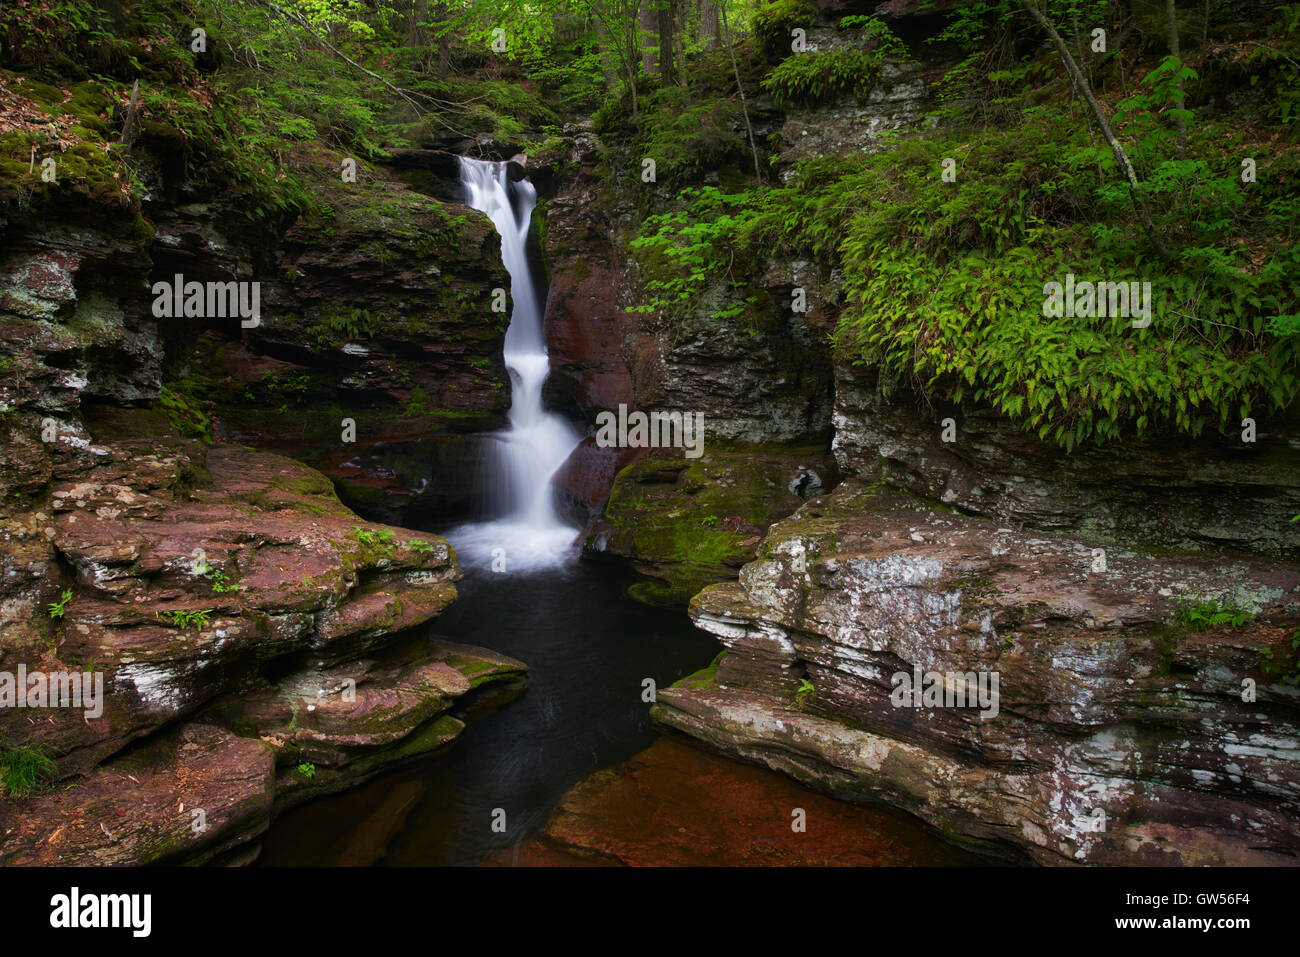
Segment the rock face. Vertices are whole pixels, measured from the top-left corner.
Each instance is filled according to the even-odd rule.
[[[1256,442],[1169,439],[1147,444],[1130,443],[1099,449],[1082,448],[1069,455],[1040,442],[986,410],[941,410],[925,414],[905,395],[888,402],[880,397],[870,370],[837,369],[834,452],[841,469],[870,483],[882,479],[956,508],[1045,529],[1069,530],[1106,542],[1192,549],[1238,548],[1294,558],[1300,555],[1300,527],[1289,520],[1300,511],[1300,424],[1281,420],[1262,426]],[[959,423],[955,442],[942,442],[940,420],[950,415]]]
[[[294,223],[276,247],[275,271],[285,280],[267,294],[271,301],[268,318],[248,336],[265,353],[311,360],[299,363],[334,379],[337,394],[352,405],[369,406],[380,396],[399,406],[416,397],[428,410],[473,413],[489,420],[509,406],[501,344],[509,315],[491,311],[492,289],[510,285],[500,258],[499,240],[488,218],[460,204],[440,203],[374,173],[365,184],[340,184],[335,177],[318,179],[313,186],[329,213],[304,216]]]
[[[1046,863],[1259,864],[1300,863],[1300,835],[1293,824],[1300,802],[1300,689],[1283,678],[1298,667],[1291,637],[1300,630],[1300,568],[1236,556],[1179,555],[1107,548],[1101,567],[1095,541],[1038,533],[941,510],[931,503],[850,481],[776,525],[737,582],[709,586],[691,601],[692,619],[729,648],[711,682],[663,690],[654,712],[657,721],[841,796],[886,800],[994,853]],[[916,674],[942,676],[949,707],[918,695],[915,708],[900,689]],[[1193,608],[1207,619],[1222,608],[1240,609],[1249,620],[1200,629]],[[998,693],[972,708],[978,686]]]
[[[69,790],[61,789],[5,804],[0,855],[6,865],[98,866],[210,860],[254,841],[270,822],[275,764],[270,748],[254,738],[239,737],[210,724],[192,723],[158,736],[123,757],[100,766]]]
[[[546,254],[551,283],[545,319],[553,374],[547,386],[548,400],[557,407],[574,409],[592,423],[599,412],[628,409],[703,414],[707,443],[790,443],[800,448],[828,440],[832,382],[825,323],[834,286],[808,262],[773,263],[762,283],[770,300],[769,320],[755,326],[733,320],[715,321],[711,314],[679,321],[630,310],[645,303],[638,273],[625,248],[635,226],[635,208],[601,156],[599,139],[590,132],[574,131],[564,174],[558,178],[557,193],[546,202]],[[584,448],[556,482],[593,515],[600,509],[614,474],[640,459],[636,450]],[[704,298],[709,309],[735,304],[718,298],[735,294],[717,288]],[[792,308],[794,287],[804,287],[809,308],[798,313]]]
[[[444,712],[481,681],[519,677],[524,665],[486,652],[450,646],[423,657],[391,651],[393,638],[437,616],[454,598],[458,570],[445,540],[364,522],[340,503],[324,476],[287,458],[237,447],[212,447],[164,435],[166,421],[151,413],[104,409],[91,420],[93,435],[65,434],[26,450],[42,456],[49,495],[26,510],[6,507],[0,606],[0,673],[89,675],[104,691],[97,707],[0,708],[6,765],[18,754],[40,753],[55,763],[59,792],[6,800],[0,815],[0,858],[12,863],[118,863],[211,858],[257,835],[277,808],[303,796],[347,786],[384,765],[433,749],[455,737],[462,725]],[[205,812],[203,827],[191,828],[193,808]]]
[[[650,579],[631,587],[629,595],[651,604],[681,607],[705,584],[734,578],[740,566],[754,556],[762,535],[773,521],[790,514],[807,498],[833,486],[839,477],[829,458],[816,448],[769,451],[710,443],[699,459],[688,459],[659,449],[619,473],[603,513],[589,525],[584,537],[584,553],[592,557],[625,559]]]
[[[629,280],[626,254],[617,240],[630,212],[608,191],[608,171],[600,164],[599,139],[591,132],[575,131],[571,140],[563,178],[538,214],[545,216],[545,242],[543,250],[551,278],[545,313],[545,326],[553,373],[547,385],[548,396],[558,403],[573,403],[586,414],[634,402],[631,366],[625,351],[626,341],[636,328],[635,317],[625,311]]]
[[[0,160],[0,654],[0,807],[0,859],[8,863],[133,863],[247,859],[250,845],[281,806],[356,782],[384,766],[432,751],[456,737],[463,725],[447,710],[484,681],[518,681],[524,665],[472,648],[397,644],[454,601],[459,570],[444,540],[362,520],[339,500],[328,477],[293,460],[242,445],[257,445],[320,464],[368,514],[392,517],[470,510],[481,433],[502,425],[509,398],[501,350],[506,318],[490,309],[493,288],[508,285],[492,224],[448,194],[448,202],[421,195],[383,171],[361,165],[352,183],[339,176],[341,156],[316,145],[286,157],[305,187],[266,203],[187,162],[167,124],[143,123],[128,172],[145,186],[139,197],[125,182],[109,100],[91,82],[64,89],[2,73],[0,86],[6,129],[61,131],[58,180],[34,185],[27,161]],[[154,285],[181,282],[245,283],[257,292],[257,315],[160,315]],[[65,691],[103,689],[77,706],[30,697],[53,674]],[[445,170],[454,158],[408,157],[407,167]],[[15,707],[15,679],[24,671],[23,700],[41,707]]]
[[[339,482],[347,503],[393,521],[437,520],[472,508],[483,434],[503,426],[510,396],[501,353],[506,321],[490,309],[491,290],[510,285],[500,258],[498,238],[486,217],[464,206],[431,200],[374,171],[363,184],[342,184],[321,175],[312,179],[316,200],[329,205],[296,221],[260,258],[271,262],[249,272],[263,282],[263,321],[248,331],[212,323],[185,340],[192,358],[178,370],[184,391],[200,398],[222,437],[290,454],[315,466]],[[164,237],[189,234],[170,220],[159,228]]]
[[[1257,442],[1161,441],[1061,454],[981,408],[930,408],[902,391],[883,398],[873,375],[827,345],[841,298],[835,273],[772,255],[744,275],[768,293],[753,335],[715,320],[726,290],[709,289],[686,318],[640,317],[626,347],[637,402],[644,407],[702,409],[715,437],[737,442],[712,470],[644,458],[622,468],[603,514],[588,526],[587,552],[630,558],[651,580],[642,597],[674,600],[714,577],[689,605],[695,622],[729,646],[714,679],[661,691],[654,713],[661,724],[845,798],[888,801],[1001,859],[1047,863],[1296,863],[1300,856],[1295,817],[1300,790],[1296,635],[1300,635],[1300,530],[1300,431],[1295,417],[1260,423]],[[938,24],[918,2],[873,4],[921,63],[884,65],[874,91],[787,112],[773,147],[782,163],[873,149],[880,133],[913,130],[937,104],[930,81],[947,68],[922,41]],[[698,502],[722,490],[758,487],[766,450],[737,443],[827,439],[845,486],[829,481],[806,502],[778,505],[743,528],[763,541],[705,537]],[[947,674],[952,692],[985,674],[1000,680],[997,716],[962,707],[894,707],[893,680],[914,670]],[[826,50],[848,41],[833,25],[854,9],[833,0],[818,4],[807,42]],[[810,312],[794,315],[788,306],[795,285],[806,289]],[[943,418],[956,421],[956,439],[943,441]],[[738,561],[747,561],[735,582],[723,581]]]
[[[185,164],[169,161],[176,147],[154,130],[138,144],[135,173],[149,188],[142,200],[134,197],[105,151],[83,143],[85,166],[67,154],[60,179],[30,195],[0,186],[0,410],[54,416],[65,428],[83,401],[137,404],[156,401],[165,385],[196,403],[225,436],[303,457],[357,491],[348,500],[392,517],[437,516],[471,503],[464,464],[478,457],[481,434],[503,426],[510,392],[501,352],[507,317],[491,310],[492,290],[509,284],[489,219],[450,197],[447,202],[411,191],[390,173],[363,165],[349,184],[339,174],[341,156],[320,149],[291,158],[306,188],[301,211],[274,215],[248,209],[249,199],[191,181]],[[67,127],[69,103],[78,105],[81,134],[108,135],[107,103],[78,85],[75,94],[5,76],[0,83],[6,110],[31,128]],[[183,282],[257,284],[259,323],[250,328],[234,316],[158,316],[153,284],[173,282],[178,275]],[[393,458],[405,458],[405,471],[393,468]],[[455,158],[439,155],[442,170]]]

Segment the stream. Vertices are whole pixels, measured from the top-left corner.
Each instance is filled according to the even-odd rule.
[[[492,507],[490,520],[438,531],[452,543],[465,574],[456,602],[427,628],[427,637],[488,648],[524,661],[530,668],[525,692],[487,685],[451,710],[469,725],[447,752],[384,774],[357,788],[292,809],[277,819],[264,838],[259,865],[471,865],[485,863],[513,849],[506,863],[520,863],[520,849],[541,831],[567,791],[594,773],[629,760],[655,743],[642,683],[652,677],[659,689],[706,666],[721,648],[713,638],[694,628],[686,614],[649,608],[625,595],[635,575],[624,568],[579,560],[577,530],[561,519],[550,480],[581,438],[571,423],[544,408],[541,390],[549,371],[541,301],[526,250],[536,194],[528,179],[510,180],[507,164],[461,159],[461,178],[468,204],[490,216],[501,237],[503,260],[510,274],[513,308],[503,354],[513,387],[508,429],[496,435],[480,480]],[[771,835],[754,835],[749,828],[722,840],[718,832],[755,813],[762,820],[772,808],[826,802],[780,776],[719,762],[704,767],[688,754],[674,752],[676,764],[652,766],[635,781],[653,780],[650,815],[616,810],[596,827],[634,833],[632,842],[651,848],[649,863],[728,863],[729,846],[776,855],[805,853],[782,816]],[[885,810],[825,808],[825,818],[845,818],[817,839],[817,861],[864,863],[966,863],[959,855],[907,818]],[[700,792],[700,778],[708,776],[725,805]],[[723,848],[719,858],[692,857],[700,846]],[[844,837],[854,847],[842,858]],[[659,812],[674,822],[665,831]]]
[[[484,646],[522,660],[530,666],[527,692],[502,707],[490,684],[482,696],[452,713],[471,722],[447,754],[385,774],[359,788],[288,811],[271,827],[259,863],[291,865],[360,864],[474,864],[534,833],[566,790],[591,773],[632,756],[653,742],[648,705],[641,700],[641,680],[652,676],[660,688],[707,665],[719,649],[713,638],[695,629],[684,614],[650,609],[622,594],[634,576],[617,567],[573,560],[551,568],[500,576],[482,567],[468,566],[458,600],[429,627],[429,637]],[[506,811],[506,833],[492,832],[492,811],[499,806]]]

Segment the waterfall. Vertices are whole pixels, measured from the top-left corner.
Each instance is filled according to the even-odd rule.
[[[500,234],[503,260],[509,275],[513,308],[504,343],[504,361],[511,378],[512,398],[508,429],[494,438],[488,463],[489,504],[501,514],[497,521],[462,527],[452,534],[453,542],[469,561],[486,564],[504,558],[507,569],[556,563],[569,552],[578,531],[562,521],[556,510],[551,479],[581,439],[566,420],[543,409],[541,392],[550,369],[543,328],[543,311],[525,251],[537,194],[530,180],[509,181],[506,163],[482,161],[460,157],[460,173],[469,206],[487,214]]]

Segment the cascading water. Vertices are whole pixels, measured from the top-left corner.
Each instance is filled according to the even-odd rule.
[[[562,559],[572,548],[577,530],[563,522],[557,513],[550,479],[581,440],[578,434],[564,418],[547,412],[542,406],[542,389],[550,369],[543,331],[543,317],[525,249],[536,201],[535,187],[526,178],[510,182],[505,163],[460,158],[460,173],[470,207],[488,214],[501,237],[503,262],[510,276],[513,309],[504,344],[504,360],[512,380],[512,404],[509,415],[510,426],[493,444],[488,480],[491,502],[503,515],[493,522],[460,527],[450,535],[463,558],[483,564],[504,556],[509,568],[552,564]]]

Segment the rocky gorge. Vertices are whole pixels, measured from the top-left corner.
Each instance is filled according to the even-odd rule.
[[[821,175],[996,107],[945,79],[967,63],[945,30],[954,5],[783,0],[752,16],[740,63],[700,47],[689,98],[665,81],[636,100],[572,102],[548,118],[531,98],[547,81],[466,55],[490,129],[446,131],[384,91],[404,139],[340,176],[353,154],[326,136],[292,143],[284,162],[305,191],[293,209],[257,205],[236,174],[195,153],[164,108],[148,108],[119,169],[127,100],[62,67],[0,58],[0,172],[0,499],[3,503],[0,671],[101,674],[108,689],[101,717],[67,709],[0,709],[0,751],[41,767],[42,788],[0,799],[0,860],[6,864],[249,863],[284,812],[422,761],[444,761],[485,695],[528,696],[530,660],[502,654],[487,624],[466,643],[437,633],[465,572],[448,537],[485,511],[484,469],[506,423],[513,389],[504,356],[508,316],[491,303],[510,284],[493,224],[468,205],[457,180],[457,155],[485,156],[538,192],[527,255],[544,278],[545,404],[586,436],[550,482],[584,560],[635,570],[629,598],[690,621],[722,647],[715,661],[638,704],[664,736],[652,749],[575,780],[548,820],[491,863],[689,863],[1147,865],[1296,865],[1300,855],[1300,427],[1293,404],[1251,406],[1194,435],[1169,423],[1111,441],[1063,447],[985,398],[868,359],[844,329],[867,294],[848,254],[816,243],[727,233],[677,300],[672,253],[696,241],[671,229],[742,216],[727,198],[759,185],[782,197]],[[260,283],[261,323],[153,316],[150,286],[173,278]],[[1251,9],[1213,25],[1226,39],[1201,49],[1198,109],[1226,123],[1264,108],[1231,87],[1254,69],[1230,47],[1259,28]],[[620,408],[701,413],[707,436],[702,455],[597,443],[596,417]],[[889,52],[850,87],[797,98],[776,82],[796,27],[817,55]],[[771,847],[727,853],[767,806],[793,802],[795,790],[861,842],[798,843],[783,824]],[[683,796],[708,780],[745,827],[701,850],[708,811]],[[60,132],[62,183],[41,187],[20,151],[46,127]],[[1028,52],[1021,82],[1039,104],[1071,99]],[[690,807],[681,838],[627,825],[666,806]],[[203,95],[206,65],[157,56],[155,84],[173,69]],[[866,804],[906,817],[892,855],[871,835],[889,830]],[[1061,374],[1041,386],[1074,412],[1085,393]],[[161,42],[122,8],[116,28],[123,42]],[[935,675],[936,697],[899,700],[900,682]],[[973,213],[950,226],[957,248],[978,244]],[[892,41],[859,36],[854,17],[886,24]],[[871,172],[862,179],[885,200],[904,188]],[[908,348],[955,351],[933,328]],[[975,701],[991,675],[997,707],[951,706]],[[643,180],[642,156],[658,156],[659,180]],[[1037,212],[1052,224],[1067,218],[1065,201]],[[797,206],[780,228],[821,215]]]

